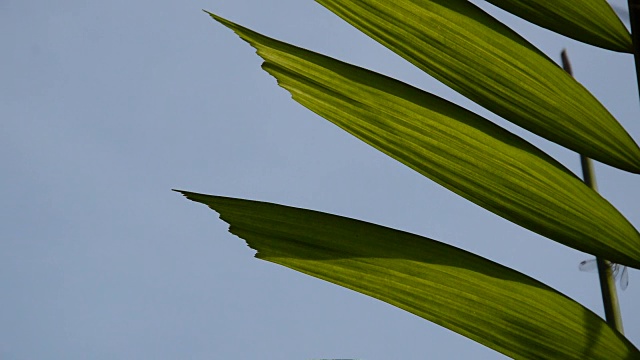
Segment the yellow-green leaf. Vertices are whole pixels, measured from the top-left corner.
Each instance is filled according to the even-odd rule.
[[[559,163],[525,140],[454,104],[391,78],[269,38],[216,16],[211,15],[252,45],[265,61],[263,68],[275,77],[280,85],[289,91],[296,101],[367,143],[461,196],[513,222],[568,246],[629,266],[640,268],[640,234],[613,206]]]
[[[526,129],[588,157],[631,172],[640,173],[640,148],[609,112],[581,85],[526,40],[467,0],[315,0],[363,32],[453,89],[491,111]]]
[[[478,256],[434,240],[356,220],[313,211],[254,201],[205,195],[181,191],[188,199],[205,204],[220,214],[220,218],[230,224],[230,232],[246,240],[249,246],[257,251],[256,257],[339,285],[381,300],[447,328],[513,358],[542,359],[630,359],[639,357],[640,353],[631,343],[591,311],[549,287],[527,276]]]
[[[633,53],[633,48],[631,36],[626,28],[609,4],[603,0],[582,0],[578,2],[574,0],[521,0],[517,1],[509,0],[486,0],[489,2],[524,19],[548,29],[586,43],[614,51]]]

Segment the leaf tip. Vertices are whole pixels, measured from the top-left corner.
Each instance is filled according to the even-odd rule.
[[[201,203],[206,204],[204,201],[206,196],[206,195],[196,193],[183,190],[173,189],[171,190],[181,194],[188,199],[192,201]]]
[[[190,192],[182,190],[176,189],[171,189],[172,191],[177,192],[181,194],[186,197],[189,196],[186,194],[190,194]]]
[[[235,31],[235,30],[238,26],[238,25],[224,18],[213,13],[203,9],[203,11],[216,21],[229,28]]]

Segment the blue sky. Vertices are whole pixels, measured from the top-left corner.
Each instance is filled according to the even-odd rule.
[[[458,335],[384,303],[252,257],[253,253],[242,241],[230,235],[216,214],[169,191],[173,188],[261,200],[329,212],[421,234],[479,254],[541,280],[602,315],[597,275],[577,271],[578,262],[591,257],[526,231],[466,201],[366,145],[298,105],[259,66],[261,62],[248,45],[200,11],[204,8],[267,35],[398,78],[476,111],[528,139],[579,174],[578,155],[523,131],[474,105],[338,19],[315,2],[238,0],[224,2],[128,1],[91,2],[64,0],[58,2],[5,0],[0,3],[0,41],[4,46],[0,62],[0,161],[2,165],[0,223],[0,359],[188,359],[439,358],[500,359],[500,355]],[[519,31],[557,62],[562,48],[568,49],[576,77],[601,100],[636,139],[640,139],[638,94],[631,55],[612,53],[576,42],[516,19],[480,1],[474,1]],[[596,163],[600,191],[634,224],[640,225],[638,177]],[[627,336],[640,347],[640,294],[640,272],[630,270],[630,287],[620,295]]]

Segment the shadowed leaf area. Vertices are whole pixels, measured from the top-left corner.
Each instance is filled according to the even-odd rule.
[[[342,286],[384,301],[461,334],[511,357],[537,359],[638,359],[640,354],[633,345],[596,315],[576,302],[532,278],[473,254],[427,238],[360,221],[319,212],[261,202],[200,194],[180,191],[186,198],[206,205],[220,214],[220,218],[230,224],[230,232],[247,241],[248,245],[257,251],[257,257]]]
[[[615,51],[633,53],[633,46],[630,34],[609,3],[603,0],[581,0],[579,4],[573,1],[525,0],[516,1],[510,0],[486,0],[490,3],[540,26],[580,41]]]

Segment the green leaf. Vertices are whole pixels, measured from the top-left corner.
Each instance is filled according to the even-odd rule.
[[[374,39],[453,89],[491,111],[528,130],[595,160],[635,173],[640,173],[640,148],[609,112],[582,86],[531,44],[510,29],[487,14],[467,0],[315,0],[319,3]]]
[[[249,246],[257,251],[256,257],[342,286],[384,301],[449,329],[514,358],[549,359],[629,359],[640,356],[638,349],[596,315],[581,305],[547,286],[527,276],[478,256],[434,240],[356,220],[313,211],[254,201],[205,195],[181,191],[189,199],[206,205],[221,214],[220,218],[230,224],[230,232],[246,240]]]
[[[486,0],[489,2],[513,14],[545,28],[586,43],[614,51],[632,53],[633,49],[631,36],[626,28],[609,4],[603,0],[560,1],[538,0]]]
[[[288,90],[296,101],[360,139],[461,196],[515,223],[566,245],[624,265],[640,268],[640,234],[614,207],[559,163],[526,141],[488,121],[452,103],[393,79],[267,37],[211,14],[217,20],[234,31],[253,46],[265,61],[263,68],[278,79],[279,85]]]

